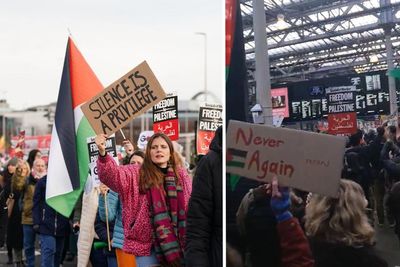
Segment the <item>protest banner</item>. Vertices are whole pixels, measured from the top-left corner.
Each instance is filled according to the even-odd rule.
[[[160,84],[146,62],[146,60],[132,70],[109,86],[83,105],[82,110],[96,134],[104,133],[108,136],[114,133],[129,123],[133,119],[151,108],[160,101],[165,98],[165,93]]]
[[[165,134],[173,141],[178,140],[179,138],[179,130],[178,107],[178,98],[174,95],[170,95],[165,98],[155,105],[153,107],[153,130],[156,134],[156,132],[161,132]]]
[[[357,130],[357,119],[356,112],[352,112],[348,113],[328,114],[328,133],[330,134],[339,135],[350,135],[356,132]]]
[[[154,133],[153,131],[144,131],[140,133],[137,143],[137,145],[139,149],[144,151],[146,148],[148,141]]]
[[[92,188],[100,186],[100,182],[97,171],[97,160],[99,155],[99,151],[97,146],[95,143],[95,137],[89,137],[88,136],[87,141],[89,156],[89,178],[85,186],[85,191],[86,193],[91,192]],[[106,139],[106,152],[113,157],[116,162],[118,163],[115,135],[112,135]]]
[[[268,126],[241,122],[230,120],[226,136],[227,149],[226,162],[226,171],[230,173],[239,175],[262,182],[269,182],[274,175],[278,176],[279,184],[334,197],[337,193],[343,165],[343,157],[345,149],[345,138],[336,136],[319,134],[315,133],[284,128],[279,128]]]
[[[356,112],[356,86],[339,86],[337,87],[330,87],[325,89],[326,93],[328,110],[328,114],[341,113]]]
[[[197,142],[196,146],[197,154],[206,155],[209,149],[209,146],[213,138],[218,127],[222,125],[222,106],[220,105],[205,104],[205,105],[200,107],[198,124],[197,131]]]

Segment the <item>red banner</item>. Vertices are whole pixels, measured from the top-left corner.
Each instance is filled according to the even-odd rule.
[[[173,141],[178,140],[179,138],[179,121],[178,119],[174,119],[172,120],[164,121],[153,123],[153,130],[156,134],[156,132],[161,132],[165,134]]]
[[[352,112],[350,113],[346,113],[328,114],[328,133],[336,135],[340,134],[349,135],[355,133],[357,130],[357,117],[356,112]]]
[[[209,150],[209,146],[211,142],[214,137],[215,133],[215,131],[201,131],[201,130],[197,132],[197,154],[203,155],[207,154]]]

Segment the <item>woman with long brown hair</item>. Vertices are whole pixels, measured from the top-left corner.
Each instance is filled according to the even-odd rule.
[[[123,250],[136,256],[136,264],[140,267],[150,266],[160,264],[164,266],[183,266],[183,251],[185,244],[186,213],[191,192],[191,181],[185,169],[177,166],[172,143],[166,134],[156,133],[149,140],[146,150],[146,154],[142,166],[134,165],[117,166],[111,156],[106,154],[105,147],[106,135],[98,135],[95,140],[99,150],[100,156],[97,163],[99,178],[106,185],[119,194],[123,206],[122,215],[125,238]]]

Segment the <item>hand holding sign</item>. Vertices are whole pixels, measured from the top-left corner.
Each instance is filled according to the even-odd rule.
[[[290,205],[291,205],[289,189],[286,187],[278,187],[278,180],[276,176],[275,175],[272,179],[272,192],[271,203],[270,203],[272,210],[274,213],[276,217],[278,222],[286,220],[292,217],[291,213],[289,211]]]
[[[100,155],[103,156],[106,154],[106,140],[107,136],[104,134],[100,134],[96,136],[95,141],[96,144],[98,148],[99,152]]]
[[[124,140],[123,142],[123,146],[127,155],[129,155],[133,154],[134,150],[133,144],[128,140]]]

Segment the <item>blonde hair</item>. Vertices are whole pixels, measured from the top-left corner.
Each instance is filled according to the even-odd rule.
[[[15,173],[13,174],[11,182],[12,190],[19,191],[23,190],[24,186],[25,186],[26,180],[30,173],[30,167],[27,161],[19,161],[19,163],[17,165]],[[23,168],[25,168],[25,175],[23,172]]]
[[[306,234],[311,237],[315,238],[319,240],[328,241],[332,243],[340,243],[351,246],[370,245],[373,243],[374,230],[369,223],[365,211],[367,203],[361,186],[352,181],[341,179],[337,198],[322,196],[315,194],[311,197],[310,203],[306,206],[305,223]]]

